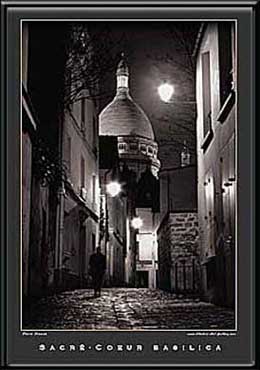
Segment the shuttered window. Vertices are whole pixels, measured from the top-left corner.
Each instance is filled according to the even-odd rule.
[[[220,102],[222,107],[231,91],[232,87],[233,74],[232,51],[232,34],[231,30],[232,22],[221,22],[218,24],[219,46],[219,59],[220,81]]]
[[[207,134],[211,129],[211,96],[210,69],[210,52],[206,52],[202,54],[202,78],[203,100],[203,130],[204,138]]]

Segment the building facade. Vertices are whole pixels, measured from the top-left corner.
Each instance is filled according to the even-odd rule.
[[[99,153],[98,130],[97,103],[92,96],[98,88],[95,83],[91,82],[91,86],[86,87],[84,79],[79,73],[84,73],[86,66],[94,56],[90,35],[87,27],[82,27],[74,25],[71,32],[72,36],[71,49],[67,57],[65,82],[67,95],[61,134],[61,145],[62,161],[66,168],[66,179],[63,183],[60,191],[57,234],[57,249],[56,268],[59,272],[59,277],[62,288],[70,289],[89,286],[89,260],[98,245],[99,235],[99,227],[98,223],[100,207],[99,175],[98,160]]]
[[[22,105],[23,111],[22,124],[22,255],[23,295],[28,296],[39,296],[58,290],[84,286],[88,284],[87,278],[89,256],[95,249],[98,239],[99,189],[98,158],[98,124],[96,110],[96,104],[87,90],[75,76],[80,67],[72,61],[75,74],[70,78],[72,91],[74,81],[77,81],[78,94],[73,100],[67,99],[70,104],[65,104],[65,85],[67,73],[68,51],[74,45],[71,40],[76,35],[81,42],[85,42],[80,32],[74,32],[70,24],[58,24],[52,21],[47,27],[38,22],[24,22],[23,26],[22,43]],[[78,47],[73,56],[81,49]],[[87,32],[82,33],[88,38]],[[55,55],[55,58],[45,56]]]
[[[161,289],[167,290],[175,293],[199,295],[201,290],[200,281],[201,277],[199,251],[199,235],[197,205],[197,185],[196,166],[192,165],[182,166],[180,167],[161,171],[160,176],[161,199],[160,202],[160,220],[157,232],[158,243],[159,285]]]
[[[126,213],[124,217],[125,229],[125,241],[124,280],[126,285],[137,286],[137,264],[140,268],[141,264],[138,261],[137,245],[139,241],[143,246],[141,229],[134,229],[132,222],[133,218],[138,216],[137,209],[142,208],[151,210],[143,213],[143,226],[152,217],[152,213],[157,211],[159,190],[158,181],[158,172],[160,168],[160,163],[157,157],[158,151],[158,146],[155,140],[153,129],[151,124],[148,118],[142,109],[135,103],[130,94],[129,89],[129,70],[127,65],[123,56],[118,65],[116,74],[117,82],[117,89],[116,94],[112,102],[106,106],[100,114],[100,135],[103,137],[115,137],[117,142],[118,165],[119,173],[117,179],[120,183],[122,187],[122,192],[126,198]],[[155,249],[152,238],[147,244],[146,240],[146,248],[151,250]],[[108,207],[108,216],[111,212],[111,207]],[[151,287],[153,279],[148,279]],[[156,269],[155,263],[152,263],[154,269]]]
[[[235,161],[236,145],[236,94],[237,82],[236,63],[237,57],[235,31],[235,22],[211,22],[203,25],[199,34],[196,53],[197,62],[196,73],[197,119],[197,145],[198,167],[198,214],[199,218],[203,292],[206,299],[217,304],[234,306],[235,298],[235,258],[236,232],[235,219],[236,211],[237,177]]]
[[[64,119],[62,147],[63,159],[67,168],[67,180],[64,184],[64,191],[60,198],[63,216],[63,220],[60,220],[61,226],[59,229],[61,249],[61,264],[63,285],[68,288],[88,286],[88,268],[90,255],[95,251],[98,241],[99,194],[98,151],[98,129],[96,112],[94,103],[89,97],[89,93],[85,95],[83,90],[74,103],[66,110]]]
[[[62,83],[57,67],[59,64],[59,71],[63,69],[64,52],[61,41],[65,30],[61,28],[49,42],[49,35],[54,33],[55,26],[51,25],[47,30],[43,30],[39,24],[27,22],[23,22],[22,33],[22,133],[21,141],[22,145],[22,174],[22,258],[23,296],[38,296],[46,293],[49,287],[54,285],[55,232],[57,199],[57,181],[60,177],[62,172],[58,157],[58,144],[61,101],[58,98]],[[48,59],[43,65],[44,57],[55,48],[58,54],[55,64]]]

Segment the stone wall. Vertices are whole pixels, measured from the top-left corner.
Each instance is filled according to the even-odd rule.
[[[176,292],[191,293],[199,292],[200,288],[200,271],[198,253],[198,222],[197,213],[193,212],[182,212],[180,213],[168,213],[162,222],[157,232],[158,236],[158,248],[159,270],[159,287],[162,289],[168,290]]]

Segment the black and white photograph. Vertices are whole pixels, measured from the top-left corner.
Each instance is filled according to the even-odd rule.
[[[21,21],[21,213],[20,290],[20,330],[25,331],[229,331],[237,331],[237,185],[239,181],[237,167],[237,78],[237,23],[235,19],[189,19],[158,21],[115,21],[35,19]]]
[[[259,368],[256,353],[257,320],[255,298],[257,251],[255,247],[255,127],[256,35],[257,1],[243,0],[236,4],[233,0],[120,1],[84,0],[9,0],[1,3],[1,126],[1,248],[1,341],[1,368],[79,368],[156,368],[173,367]]]

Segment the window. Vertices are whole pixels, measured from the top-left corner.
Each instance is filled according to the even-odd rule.
[[[153,248],[153,239],[152,234],[142,234],[141,236],[140,234],[139,245],[139,260],[141,261],[145,261],[152,260],[153,256],[152,254]]]
[[[211,75],[210,68],[210,52],[206,52],[202,54],[202,74],[203,106],[203,133],[205,138],[209,132],[210,132],[212,128],[211,117],[211,88],[210,73]]]
[[[97,144],[97,121],[95,116],[93,116],[92,121],[92,141],[94,142],[92,142],[94,149],[96,148]]]
[[[137,143],[131,143],[130,146],[130,150],[132,151],[136,151],[138,148]]]
[[[153,149],[150,147],[148,147],[148,152],[149,154],[153,154]]]
[[[83,157],[81,157],[81,187],[85,187],[85,161]]]
[[[92,250],[94,253],[96,246],[96,236],[93,232],[92,234]]]
[[[92,178],[92,203],[95,204],[96,198],[96,175],[93,175]]]
[[[121,75],[117,77],[117,82],[118,88],[127,88],[128,86],[128,78],[127,76],[123,76]]]
[[[232,90],[233,75],[232,52],[232,34],[231,30],[232,22],[220,22],[218,26],[219,42],[219,59],[220,81],[220,102],[222,107]]]

